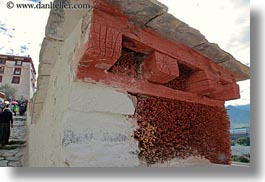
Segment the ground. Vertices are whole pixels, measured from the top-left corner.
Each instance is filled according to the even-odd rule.
[[[11,132],[11,136],[9,142],[10,143],[4,147],[6,148],[0,149],[0,167],[22,167],[23,165],[23,160],[22,158],[25,154],[26,150],[26,129],[25,120],[26,120],[24,116],[15,116],[14,119],[14,127]]]
[[[26,154],[26,126],[25,122],[26,118],[23,116],[24,117],[19,116],[15,116],[14,119],[14,127],[12,131],[9,144],[3,149],[0,149],[0,167],[22,167],[24,166],[23,162],[23,158]],[[232,146],[232,153],[235,154],[240,154],[245,151],[249,153],[250,146],[240,146],[237,149],[238,146]],[[248,166],[248,164],[233,162],[232,165],[241,166]],[[186,159],[189,160],[193,160],[192,163],[196,165],[196,160],[194,159]],[[179,165],[182,166],[180,163],[184,161],[179,161]]]

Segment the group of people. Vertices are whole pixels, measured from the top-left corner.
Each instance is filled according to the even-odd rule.
[[[5,102],[9,102],[10,104],[10,108],[12,112],[13,112],[15,116],[18,114],[21,116],[23,116],[25,113],[27,109],[27,100],[22,99],[18,100],[12,99],[8,99],[10,100],[5,100],[4,102],[0,101],[0,109]]]
[[[9,106],[10,106],[10,103],[8,101],[4,101],[6,102],[2,103],[2,107],[0,107],[0,148],[1,148],[5,147],[6,143],[7,145],[9,140],[11,128],[13,128],[13,114]]]

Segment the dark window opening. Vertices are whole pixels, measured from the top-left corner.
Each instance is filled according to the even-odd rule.
[[[2,81],[2,76],[0,76],[0,84]]]
[[[20,77],[13,77],[12,79],[12,83],[17,84],[21,83],[20,82]]]
[[[0,64],[5,64],[6,62],[6,60],[0,59]]]
[[[22,61],[17,61],[16,60],[15,65],[20,66],[22,66]]]
[[[14,70],[14,74],[17,75],[21,75],[21,68],[15,68]]]
[[[6,67],[2,66],[0,68],[0,73],[4,73],[5,68]]]

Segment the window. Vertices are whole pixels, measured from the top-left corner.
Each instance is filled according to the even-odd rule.
[[[5,60],[1,59],[0,60],[0,64],[5,64],[7,62]]]
[[[4,73],[5,66],[4,68],[4,66],[0,66],[0,73]]]
[[[20,82],[20,77],[18,77],[14,76],[12,80],[12,83],[17,84],[21,83]]]
[[[14,75],[21,75],[21,68],[15,68],[14,71]]]
[[[0,76],[0,84],[2,81],[2,76]]]
[[[22,61],[17,61],[16,60],[15,65],[20,66],[22,66]]]

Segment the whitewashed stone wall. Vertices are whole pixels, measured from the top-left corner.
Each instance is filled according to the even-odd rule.
[[[63,26],[72,22],[72,25],[67,25],[68,28],[72,26],[72,31],[68,33],[68,37],[61,36],[63,40],[59,40],[60,36],[46,36],[42,45],[40,65],[38,81],[38,90],[34,97],[30,106],[30,113],[27,120],[28,128],[29,132],[28,137],[29,141],[28,146],[28,157],[26,164],[29,166],[40,166],[75,167],[90,166],[94,167],[101,166],[139,166],[138,151],[138,144],[133,135],[136,128],[136,122],[128,117],[134,113],[134,105],[126,93],[117,92],[113,88],[109,88],[101,85],[90,84],[74,81],[70,67],[74,52],[80,44],[82,32],[82,15],[73,16],[63,23]],[[69,15],[65,14],[65,18]]]
[[[77,31],[74,31],[68,39],[64,43],[60,49],[58,59],[56,59],[54,65],[50,71],[50,75],[46,76],[39,76],[38,81],[40,80],[38,87],[37,95],[33,99],[32,114],[31,120],[28,122],[29,126],[29,149],[28,162],[29,166],[64,166],[64,158],[62,144],[63,132],[63,123],[62,119],[66,109],[67,109],[69,98],[69,93],[71,84],[72,76],[69,65],[69,61],[72,57],[73,50],[76,43],[78,39],[78,34],[81,34]],[[48,40],[50,45],[55,40]],[[58,57],[55,54],[54,57]],[[52,52],[47,52],[48,54]],[[46,92],[46,95],[43,93]]]
[[[65,161],[70,166],[80,167],[89,166],[100,167],[104,166],[108,167],[113,166],[139,166],[138,151],[138,145],[133,136],[137,126],[136,122],[126,116],[134,114],[134,107],[132,102],[126,94],[120,93],[113,90],[113,89],[102,86],[83,83],[74,83],[71,91],[69,108],[64,116],[64,131],[63,146],[65,153]]]

